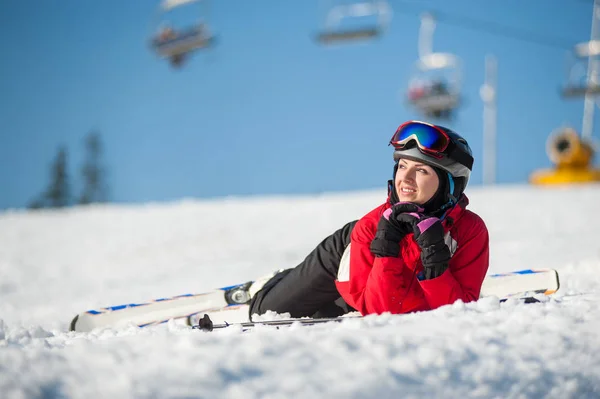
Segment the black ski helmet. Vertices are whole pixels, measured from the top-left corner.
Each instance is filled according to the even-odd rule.
[[[439,168],[448,174],[448,181],[449,185],[447,194],[449,198],[447,198],[448,202],[454,204],[463,193],[469,181],[473,163],[473,157],[471,149],[467,141],[457,133],[448,128],[441,126],[419,121],[410,121],[403,124],[398,128],[397,132],[404,126],[410,123],[418,123],[430,126],[442,131],[448,136],[449,140],[447,148],[443,151],[439,153],[437,157],[430,155],[420,149],[415,139],[412,140],[402,148],[395,148],[393,155],[396,165],[399,160],[403,158],[412,160],[422,162],[435,168]],[[389,144],[393,145],[393,137]]]

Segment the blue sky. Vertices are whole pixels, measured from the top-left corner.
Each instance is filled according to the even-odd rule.
[[[116,202],[164,201],[185,197],[217,197],[235,195],[311,193],[383,187],[392,172],[391,149],[386,145],[397,126],[407,119],[424,119],[401,98],[415,67],[420,12],[432,9],[451,15],[495,23],[552,37],[563,37],[574,44],[589,39],[592,1],[558,0],[453,0],[391,1],[394,19],[383,37],[370,43],[331,48],[319,46],[312,38],[319,27],[319,2],[312,0],[211,1],[207,21],[218,36],[218,46],[207,52],[197,52],[181,70],[175,70],[151,51],[148,44],[158,20],[158,1],[70,0],[36,2],[29,0],[0,1],[0,162],[0,208],[25,206],[48,184],[48,168],[60,144],[67,147],[74,195],[81,189],[79,170],[83,160],[83,139],[91,129],[102,133],[111,199]],[[549,132],[566,123],[581,129],[583,100],[562,100],[557,91],[566,79],[566,50],[456,26],[441,20],[437,26],[433,50],[456,53],[465,64],[463,91],[465,102],[449,126],[469,139],[476,158],[471,185],[482,183],[482,109],[479,90],[484,78],[484,58],[487,53],[498,57],[498,183],[525,182],[533,170],[551,166],[544,149]]]

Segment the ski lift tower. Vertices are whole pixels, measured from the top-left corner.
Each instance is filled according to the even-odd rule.
[[[590,40],[579,44],[574,47],[572,57],[574,61],[570,69],[567,84],[562,90],[562,96],[565,98],[577,98],[584,97],[584,109],[581,136],[585,140],[591,140],[593,132],[593,123],[595,107],[598,105],[598,98],[600,95],[599,73],[600,39],[600,34],[598,20],[600,17],[600,0],[594,0],[592,15],[592,23]],[[587,63],[587,71],[586,68],[585,63]]]
[[[485,59],[485,79],[484,83],[480,88],[480,96],[484,104],[483,115],[483,184],[494,184],[496,179],[496,142],[497,120],[497,60],[495,56],[491,55],[487,55]]]
[[[338,0],[331,6],[331,1],[327,1],[325,20],[323,28],[316,37],[316,40],[323,45],[330,45],[362,40],[367,40],[379,37],[387,27],[391,18],[391,8],[386,0],[365,0],[358,2],[342,2]],[[367,18],[371,18],[371,22],[358,25],[352,24],[352,20],[359,21]],[[345,27],[341,25],[350,25]]]

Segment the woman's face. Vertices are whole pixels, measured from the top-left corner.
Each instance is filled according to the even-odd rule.
[[[400,201],[405,202],[410,202],[422,205],[431,199],[437,191],[439,184],[439,179],[437,174],[431,166],[418,162],[406,159],[399,159],[398,168],[395,179],[395,187]]]

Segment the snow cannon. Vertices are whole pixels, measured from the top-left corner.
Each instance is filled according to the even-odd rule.
[[[534,171],[530,177],[531,184],[544,185],[580,183],[600,182],[600,169],[594,169],[592,163],[595,152],[592,144],[581,138],[573,128],[565,127],[553,132],[548,139],[546,145],[546,152],[551,162],[555,165],[554,169],[549,169]]]

